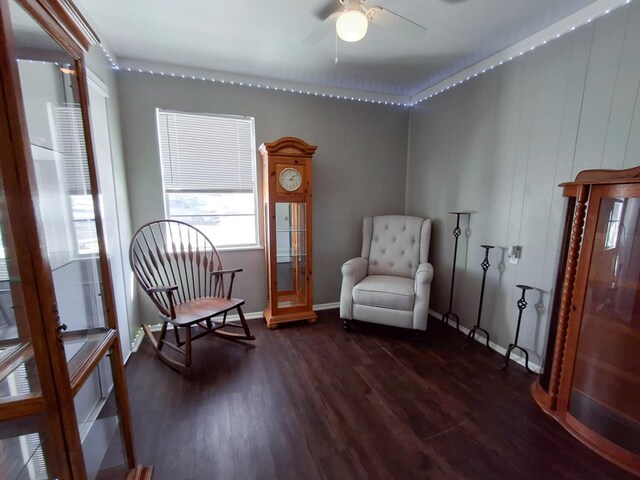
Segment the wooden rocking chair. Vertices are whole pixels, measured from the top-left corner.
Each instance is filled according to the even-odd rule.
[[[206,236],[198,229],[186,223],[172,220],[160,220],[145,224],[134,234],[129,251],[130,264],[137,281],[158,309],[163,323],[157,341],[148,324],[141,325],[154,346],[159,357],[169,366],[179,371],[191,365],[191,347],[192,341],[212,333],[222,337],[238,340],[254,340],[241,309],[245,301],[231,296],[235,275],[243,269],[223,269],[218,251]],[[174,360],[162,351],[165,345],[184,356],[184,364]],[[227,313],[235,309],[238,314],[240,323],[227,322]],[[167,341],[166,336],[169,323],[174,328],[175,342]],[[192,326],[200,327],[201,331],[193,335]],[[234,328],[242,329],[243,333],[227,331]],[[225,276],[228,280],[228,289],[225,290]],[[185,333],[181,340],[180,330]]]

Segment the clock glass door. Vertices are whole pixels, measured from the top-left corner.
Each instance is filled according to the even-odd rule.
[[[277,280],[277,308],[286,308],[307,305],[307,294],[306,279],[307,275],[306,242],[306,204],[302,203],[276,202],[275,206],[276,218],[276,260],[277,266],[276,270]]]

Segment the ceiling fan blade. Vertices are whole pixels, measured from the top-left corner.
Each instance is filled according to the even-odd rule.
[[[334,12],[328,17],[319,25],[308,34],[302,41],[303,44],[308,45],[313,45],[318,43],[322,40],[332,32],[336,33],[335,32],[335,23],[340,13],[341,12]]]
[[[324,5],[314,9],[313,13],[315,17],[322,21],[328,19],[331,15],[343,10],[344,8],[339,0],[331,0]]]
[[[404,26],[410,25],[417,28],[414,30],[419,30],[423,33],[427,31],[427,28],[397,13],[379,6],[373,6],[367,12],[367,16],[372,23],[385,27]]]

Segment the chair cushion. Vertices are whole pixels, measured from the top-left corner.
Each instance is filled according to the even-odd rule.
[[[414,290],[414,280],[409,278],[384,275],[369,275],[353,287],[353,301],[357,304],[399,310],[409,311],[413,310],[415,295]]]

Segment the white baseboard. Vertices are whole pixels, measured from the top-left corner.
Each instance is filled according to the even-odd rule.
[[[313,310],[316,311],[328,310],[333,309],[339,308],[340,304],[339,302],[333,302],[331,303],[317,304],[313,306]]]
[[[511,360],[525,367],[525,360],[524,356],[519,356],[514,350],[510,357]],[[489,344],[492,349],[504,356],[507,349],[493,342],[489,341]],[[542,369],[541,366],[529,360],[529,368],[536,373],[540,373]],[[482,335],[475,335],[474,339],[478,342],[486,345],[486,338]],[[443,315],[432,310],[428,310],[430,315],[442,321]],[[467,335],[471,331],[460,323],[459,327],[461,332]],[[447,318],[447,325],[455,329],[455,322]]]
[[[137,334],[132,343],[132,352],[137,352],[144,337],[144,333],[141,327],[140,327]],[[318,311],[339,308],[339,302],[333,302],[331,303],[317,304],[313,306],[313,311]],[[262,311],[257,312],[244,313],[245,319],[250,320],[263,319],[264,315]],[[160,331],[163,323],[159,323],[150,326],[151,331],[156,332]],[[230,321],[238,321],[240,317],[236,314],[228,315],[227,318]]]
[[[136,335],[132,343],[131,347],[131,351],[125,362],[126,365],[126,363],[130,357],[132,353],[136,353],[138,350],[144,337],[144,332],[142,328],[143,327],[138,327]]]

